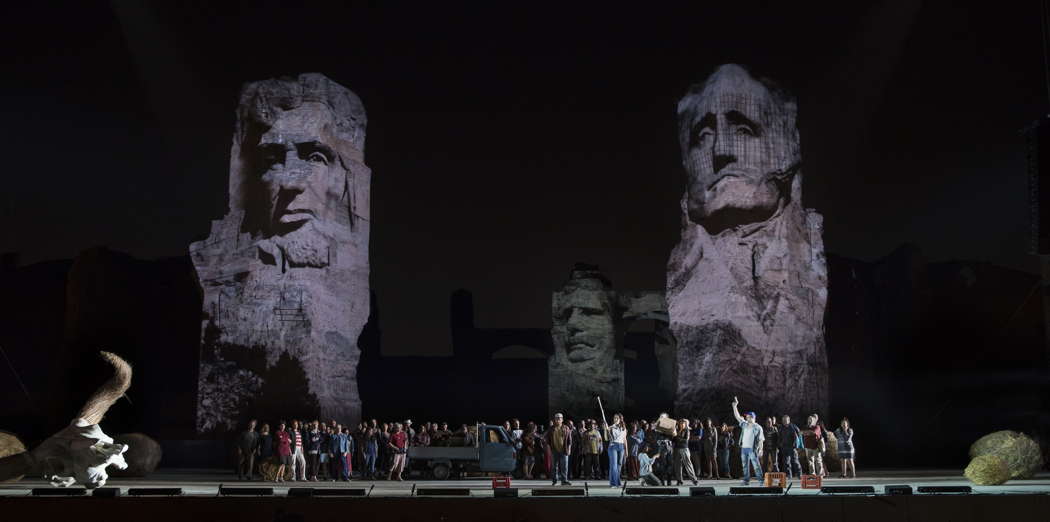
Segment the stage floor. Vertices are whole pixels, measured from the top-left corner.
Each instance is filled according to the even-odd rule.
[[[441,481],[406,479],[402,482],[355,480],[348,482],[292,482],[238,481],[234,474],[217,470],[162,469],[147,478],[114,478],[107,482],[106,487],[119,487],[125,495],[128,488],[182,488],[184,496],[217,496],[220,484],[230,487],[274,487],[274,495],[284,496],[291,487],[330,488],[370,488],[370,497],[413,497],[413,488],[470,488],[470,497],[492,497],[491,478],[477,477]],[[891,484],[906,484],[916,488],[920,486],[947,486],[970,485],[977,494],[1050,494],[1050,473],[1042,473],[1030,480],[1014,480],[999,486],[974,486],[956,470],[864,470],[857,479],[826,478],[822,483],[826,486],[874,486],[876,494],[882,494],[883,486]],[[37,479],[24,479],[18,483],[0,485],[0,497],[27,496],[32,488],[50,487],[46,481]],[[572,487],[585,487],[588,497],[619,497],[623,495],[621,488],[611,488],[606,481],[589,481],[575,480]],[[548,480],[512,480],[512,487],[517,488],[519,497],[529,497],[532,489],[552,489]],[[729,488],[742,486],[741,480],[701,480],[699,485],[713,487],[717,495],[729,495]],[[821,495],[820,489],[801,489],[796,479],[785,494],[789,496]],[[688,496],[690,483],[678,488],[681,495]],[[639,486],[638,481],[629,481],[627,487]],[[761,486],[760,481],[752,480],[751,486]]]
[[[33,487],[51,487],[39,479],[0,485],[0,512],[5,520],[103,520],[107,522],[192,522],[268,521],[283,522],[359,520],[373,522],[433,521],[438,522],[538,522],[657,522],[664,521],[741,522],[768,521],[787,522],[913,522],[917,521],[976,522],[1014,520],[1050,520],[1050,473],[996,487],[973,487],[973,494],[919,494],[918,486],[970,485],[957,470],[891,470],[865,471],[858,479],[828,479],[824,485],[873,485],[876,494],[832,494],[798,488],[797,482],[785,494],[731,495],[728,488],[741,485],[739,480],[703,481],[700,486],[713,486],[716,496],[689,496],[689,486],[679,488],[678,496],[623,495],[622,490],[599,481],[574,481],[573,491],[583,496],[557,497],[532,495],[532,488],[552,489],[549,481],[513,481],[520,498],[493,498],[491,479],[480,477],[460,480],[387,482],[383,481],[270,483],[237,481],[235,475],[211,470],[162,470],[147,479],[114,479],[106,487],[120,487],[122,496],[114,498],[84,497],[44,497],[30,495]],[[289,487],[372,489],[369,496],[305,497],[287,496]],[[232,487],[273,486],[273,496],[218,496],[219,484]],[[182,488],[183,496],[127,497],[129,487],[155,488]],[[419,488],[469,488],[469,496],[417,496]],[[908,484],[917,490],[914,495],[882,495],[886,484]]]

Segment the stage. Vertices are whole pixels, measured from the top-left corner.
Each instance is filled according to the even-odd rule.
[[[637,494],[637,480],[626,485],[631,489],[612,488],[604,481],[574,481],[572,486],[551,487],[549,480],[512,481],[517,498],[495,498],[490,477],[442,481],[416,481],[286,482],[238,481],[233,474],[208,470],[162,470],[147,479],[114,479],[106,487],[121,489],[119,498],[32,496],[33,488],[51,488],[43,480],[28,480],[0,486],[0,509],[7,515],[19,514],[49,521],[69,515],[69,509],[106,520],[254,520],[313,520],[333,517],[372,520],[506,520],[625,520],[649,522],[655,517],[687,517],[683,520],[753,520],[755,516],[777,520],[950,520],[954,521],[1007,520],[1016,517],[1050,513],[1050,473],[993,487],[972,486],[972,493],[920,493],[920,486],[966,486],[971,484],[955,470],[885,470],[864,472],[858,479],[825,479],[823,486],[873,486],[875,494],[824,493],[816,489],[802,489],[795,480],[783,494],[740,494],[729,490],[742,486],[739,480],[701,481],[700,485],[714,488],[714,495],[691,496],[690,484],[669,490],[663,495]],[[219,488],[273,488],[272,496],[219,496]],[[128,496],[132,488],[181,488],[182,496]],[[884,495],[885,485],[911,485],[914,495]],[[288,495],[291,488],[314,488],[313,497]],[[321,496],[323,491],[360,496]]]

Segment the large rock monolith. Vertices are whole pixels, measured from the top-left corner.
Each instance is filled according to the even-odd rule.
[[[670,327],[676,341],[678,371],[674,413],[679,416],[722,415],[733,396],[739,396],[742,406],[763,415],[825,413],[828,401],[828,368],[823,329],[827,292],[827,276],[820,214],[802,207],[802,177],[796,100],[767,79],[754,77],[740,65],[720,65],[706,81],[693,87],[678,104],[679,137],[688,188],[681,202],[682,220],[681,238],[669,259],[667,286]]]
[[[370,170],[364,163],[366,112],[357,95],[321,74],[304,74],[294,78],[270,79],[246,84],[241,93],[231,151],[228,214],[213,223],[208,239],[191,244],[191,254],[203,292],[203,327],[196,429],[201,432],[233,429],[236,423],[253,416],[337,419],[345,425],[359,422],[360,404],[356,373],[360,352],[356,342],[369,315],[369,262]]]

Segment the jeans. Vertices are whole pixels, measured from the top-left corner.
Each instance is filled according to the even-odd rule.
[[[553,469],[551,474],[552,482],[557,481],[568,482],[568,463],[569,459],[567,454],[562,453],[552,452],[552,465]]]
[[[780,469],[789,477],[799,478],[802,471],[800,461],[796,449],[793,448],[789,449],[780,448]]]
[[[730,478],[732,474],[731,471],[729,461],[730,454],[730,450],[728,449],[719,449],[719,463],[723,473],[725,477]]]
[[[655,475],[651,473],[640,477],[641,484],[651,486],[660,486],[661,484],[660,479],[655,476]]]
[[[373,447],[364,453],[364,468],[363,473],[366,473],[368,478],[374,477],[376,472],[376,467],[377,453]]]
[[[621,443],[611,443],[608,448],[609,464],[609,475],[610,485],[615,486],[621,486],[620,480],[621,470],[621,465],[624,453],[624,445]]]
[[[753,465],[755,470],[755,475],[757,479],[761,479],[763,475],[762,468],[757,455],[753,449],[754,448],[741,448],[741,460],[743,471],[743,479],[745,484],[749,482],[751,477],[751,470],[749,466],[749,463]]]

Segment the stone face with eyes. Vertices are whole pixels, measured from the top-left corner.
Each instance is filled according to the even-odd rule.
[[[716,234],[729,227],[767,220],[790,196],[790,178],[782,174],[796,166],[799,158],[798,136],[794,124],[794,103],[778,100],[777,96],[739,65],[725,65],[718,68],[698,91],[690,92],[679,104],[679,128],[684,168],[688,174],[687,209],[690,220],[705,227],[709,233]]]
[[[314,102],[306,102],[293,109],[280,113],[271,126],[261,137],[257,146],[259,162],[259,180],[264,189],[266,206],[259,211],[265,215],[257,221],[265,224],[264,237],[271,237],[282,252],[285,261],[292,266],[326,266],[329,259],[329,246],[339,226],[349,226],[349,213],[345,198],[347,173],[329,141],[330,130],[334,125],[332,113],[326,105]]]

